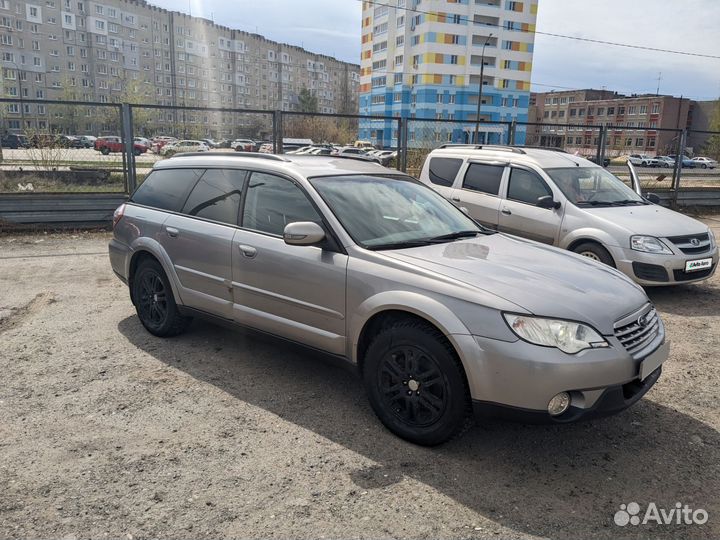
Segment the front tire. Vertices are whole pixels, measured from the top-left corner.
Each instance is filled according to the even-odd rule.
[[[430,446],[440,444],[461,434],[470,423],[471,404],[469,391],[462,366],[451,345],[439,331],[430,325],[419,321],[406,320],[397,322],[381,331],[374,339],[368,348],[363,371],[363,379],[371,406],[382,423],[394,434],[416,444]]]
[[[133,280],[133,299],[138,317],[143,325],[150,333],[159,337],[169,337],[177,335],[185,331],[192,318],[183,316],[179,313],[167,276],[159,263],[155,260],[148,259],[140,263]]]
[[[599,262],[603,263],[614,268],[616,267],[613,259],[609,252],[605,248],[598,244],[593,242],[584,242],[575,247],[573,251],[578,254]]]

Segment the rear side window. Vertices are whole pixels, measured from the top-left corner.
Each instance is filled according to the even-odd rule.
[[[545,182],[538,176],[534,173],[526,170],[513,168],[511,172],[510,181],[508,188],[508,199],[514,200],[534,205],[536,205],[538,198],[545,196],[552,196],[552,192]]]
[[[494,195],[498,195],[501,182],[504,170],[504,166],[490,165],[473,163],[469,165],[464,178],[462,187],[466,189]]]
[[[240,170],[226,169],[208,169],[192,190],[183,208],[182,213],[234,225],[237,224],[238,214],[246,172]]]
[[[205,169],[162,169],[153,171],[137,189],[130,200],[135,203],[160,209],[174,211],[180,210],[189,192],[203,173]]]
[[[434,157],[430,159],[429,168],[429,179],[434,184],[444,186],[452,186],[459,170],[463,163],[462,159]]]

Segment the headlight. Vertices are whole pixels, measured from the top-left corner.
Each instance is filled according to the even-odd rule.
[[[513,332],[522,339],[534,344],[557,348],[566,353],[573,354],[585,349],[592,348],[608,347],[608,342],[592,328],[579,322],[549,319],[528,316],[509,314],[504,314],[505,319]]]
[[[630,240],[631,248],[634,250],[644,252],[662,254],[672,254],[672,251],[661,241],[655,237],[647,236],[631,236]]]
[[[708,228],[708,230],[710,242],[711,249],[714,249],[716,246],[716,239],[714,233],[712,229]]]

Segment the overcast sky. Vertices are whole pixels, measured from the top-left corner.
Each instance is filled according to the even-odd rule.
[[[533,90],[546,91],[554,87],[585,88],[606,88],[626,93],[655,92],[661,71],[660,92],[700,99],[716,99],[720,94],[720,59],[702,58],[589,43],[537,34],[532,75]],[[720,0],[539,0],[538,31],[666,49],[720,56]],[[361,4],[358,0],[149,0],[155,5],[212,19],[229,27],[258,33],[270,39],[302,46],[312,51],[359,64]]]

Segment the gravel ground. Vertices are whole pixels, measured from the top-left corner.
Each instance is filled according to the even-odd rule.
[[[227,330],[196,320],[187,334],[167,341],[147,334],[138,322],[124,285],[112,275],[106,255],[107,234],[0,236],[0,538],[201,537],[330,538],[719,538],[720,532],[720,416],[718,408],[720,330],[720,276],[702,284],[649,291],[666,323],[673,349],[662,378],[646,398],[626,412],[610,418],[568,426],[533,426],[484,420],[460,439],[432,450],[411,445],[389,434],[373,416],[355,373],[318,354],[248,332]],[[620,506],[633,501],[670,509],[678,502],[709,512],[706,525],[614,525],[613,516]],[[720,215],[706,218],[720,234]]]

